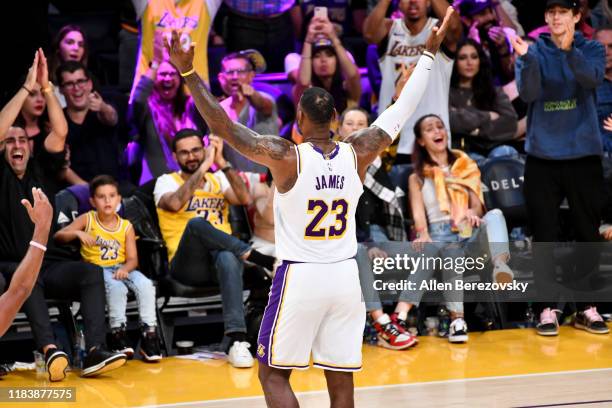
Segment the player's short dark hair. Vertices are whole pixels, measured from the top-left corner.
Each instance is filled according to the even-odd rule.
[[[178,141],[188,138],[192,137],[196,137],[203,143],[203,133],[196,129],[186,128],[177,132],[174,137],[172,141],[172,151],[176,154],[176,148]]]
[[[109,175],[99,175],[90,180],[89,187],[90,197],[94,197],[97,189],[102,186],[109,185],[114,186],[119,193],[119,184],[115,178]]]
[[[335,108],[335,104],[333,96],[323,88],[316,87],[312,87],[305,90],[300,100],[300,106],[302,110],[313,123],[318,124],[325,124],[330,123],[334,116]]]
[[[81,62],[70,60],[71,61],[66,61],[59,65],[55,73],[57,79],[60,85],[62,85],[62,75],[64,72],[73,73],[79,70],[83,70],[85,75],[88,79],[92,77],[91,76],[87,68]]]

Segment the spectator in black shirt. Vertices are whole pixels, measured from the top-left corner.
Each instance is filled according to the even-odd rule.
[[[50,239],[37,282],[22,309],[28,317],[37,347],[45,353],[46,365],[50,381],[64,380],[68,362],[67,355],[56,347],[45,296],[61,299],[79,300],[85,325],[86,344],[89,351],[83,365],[82,376],[92,376],[117,368],[125,363],[126,355],[108,353],[102,347],[105,342],[105,295],[102,271],[99,267],[82,262],[71,261]],[[65,134],[49,134],[43,147],[36,157],[32,157],[26,132],[23,128],[12,125],[19,112],[16,103],[10,103],[0,111],[0,147],[4,156],[0,161],[0,260],[0,271],[8,282],[16,272],[18,263],[26,254],[29,247],[28,243],[34,232],[34,226],[26,210],[19,202],[24,199],[32,201],[32,188],[40,188],[49,197],[54,197],[57,189],[55,183],[64,164]],[[48,80],[47,70],[44,62],[39,65],[39,58],[44,61],[43,51],[38,51],[22,88],[13,98],[12,102],[26,99],[29,90],[37,81],[44,90],[52,86]]]
[[[70,149],[71,157],[71,168],[81,179],[87,182],[97,175],[108,174],[119,180],[119,163],[120,151],[117,132],[118,116],[114,107],[104,101],[100,95],[93,88],[93,83],[87,70],[81,63],[74,61],[67,61],[58,68],[56,75],[60,83],[61,92],[65,96],[67,105],[65,111],[68,127],[67,143]]]

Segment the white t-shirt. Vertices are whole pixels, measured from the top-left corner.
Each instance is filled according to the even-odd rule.
[[[154,190],[154,200],[157,207],[161,198],[167,193],[172,193],[177,191],[180,187],[176,180],[169,174],[164,174],[157,179]],[[219,170],[213,173],[213,174],[219,182],[221,186],[221,190],[224,194],[231,186],[226,176],[222,171]],[[208,182],[206,182],[203,190],[208,192],[212,189]]]
[[[432,29],[439,20],[433,18],[429,18],[423,30],[416,35],[412,35],[402,19],[394,19],[388,35],[387,46],[384,54],[379,60],[382,78],[378,109],[380,115],[390,104],[395,91],[395,85],[400,74],[400,64],[409,65],[417,62],[425,48],[425,43]],[[413,149],[414,139],[413,127],[417,120],[427,114],[435,114],[441,117],[450,135],[449,116],[449,107],[448,109],[450,84],[454,60],[441,51],[437,55],[433,64],[427,89],[415,112],[407,121],[401,132],[398,149],[398,153],[411,154]]]

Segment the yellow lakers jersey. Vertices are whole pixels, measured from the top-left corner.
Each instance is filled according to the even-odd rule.
[[[216,228],[228,234],[232,233],[229,221],[229,206],[223,194],[221,184],[214,174],[210,173],[206,173],[205,178],[205,185],[203,189],[197,189],[192,196],[178,212],[172,212],[166,211],[158,207],[157,210],[160,229],[168,250],[168,256],[170,261],[174,257],[180,240],[189,220],[195,217],[202,217],[212,224]],[[180,186],[185,182],[178,173],[169,174],[176,182]]]
[[[118,225],[115,230],[106,229],[100,222],[95,211],[89,211],[87,214],[87,223],[85,232],[93,236],[96,241],[96,245],[92,246],[81,245],[80,253],[84,261],[103,267],[125,263],[126,257],[126,236],[127,232],[131,227],[131,223],[127,220],[123,219],[117,215]]]
[[[134,82],[134,88],[138,83],[140,78],[148,69],[153,59],[153,48],[155,33],[160,32],[166,39],[172,30],[176,30],[183,41],[188,40],[196,45],[194,51],[195,55],[193,65],[197,73],[204,81],[208,82],[208,71],[207,48],[208,38],[215,10],[211,10],[211,6],[204,0],[150,0],[146,8],[141,21],[141,35],[140,48]]]

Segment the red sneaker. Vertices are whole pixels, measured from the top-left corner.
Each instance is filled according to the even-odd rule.
[[[378,340],[378,345],[382,347],[394,350],[402,350],[414,346],[417,342],[416,337],[405,331],[396,323],[390,320],[389,322],[383,325],[376,321],[373,322],[373,326],[377,332]]]

